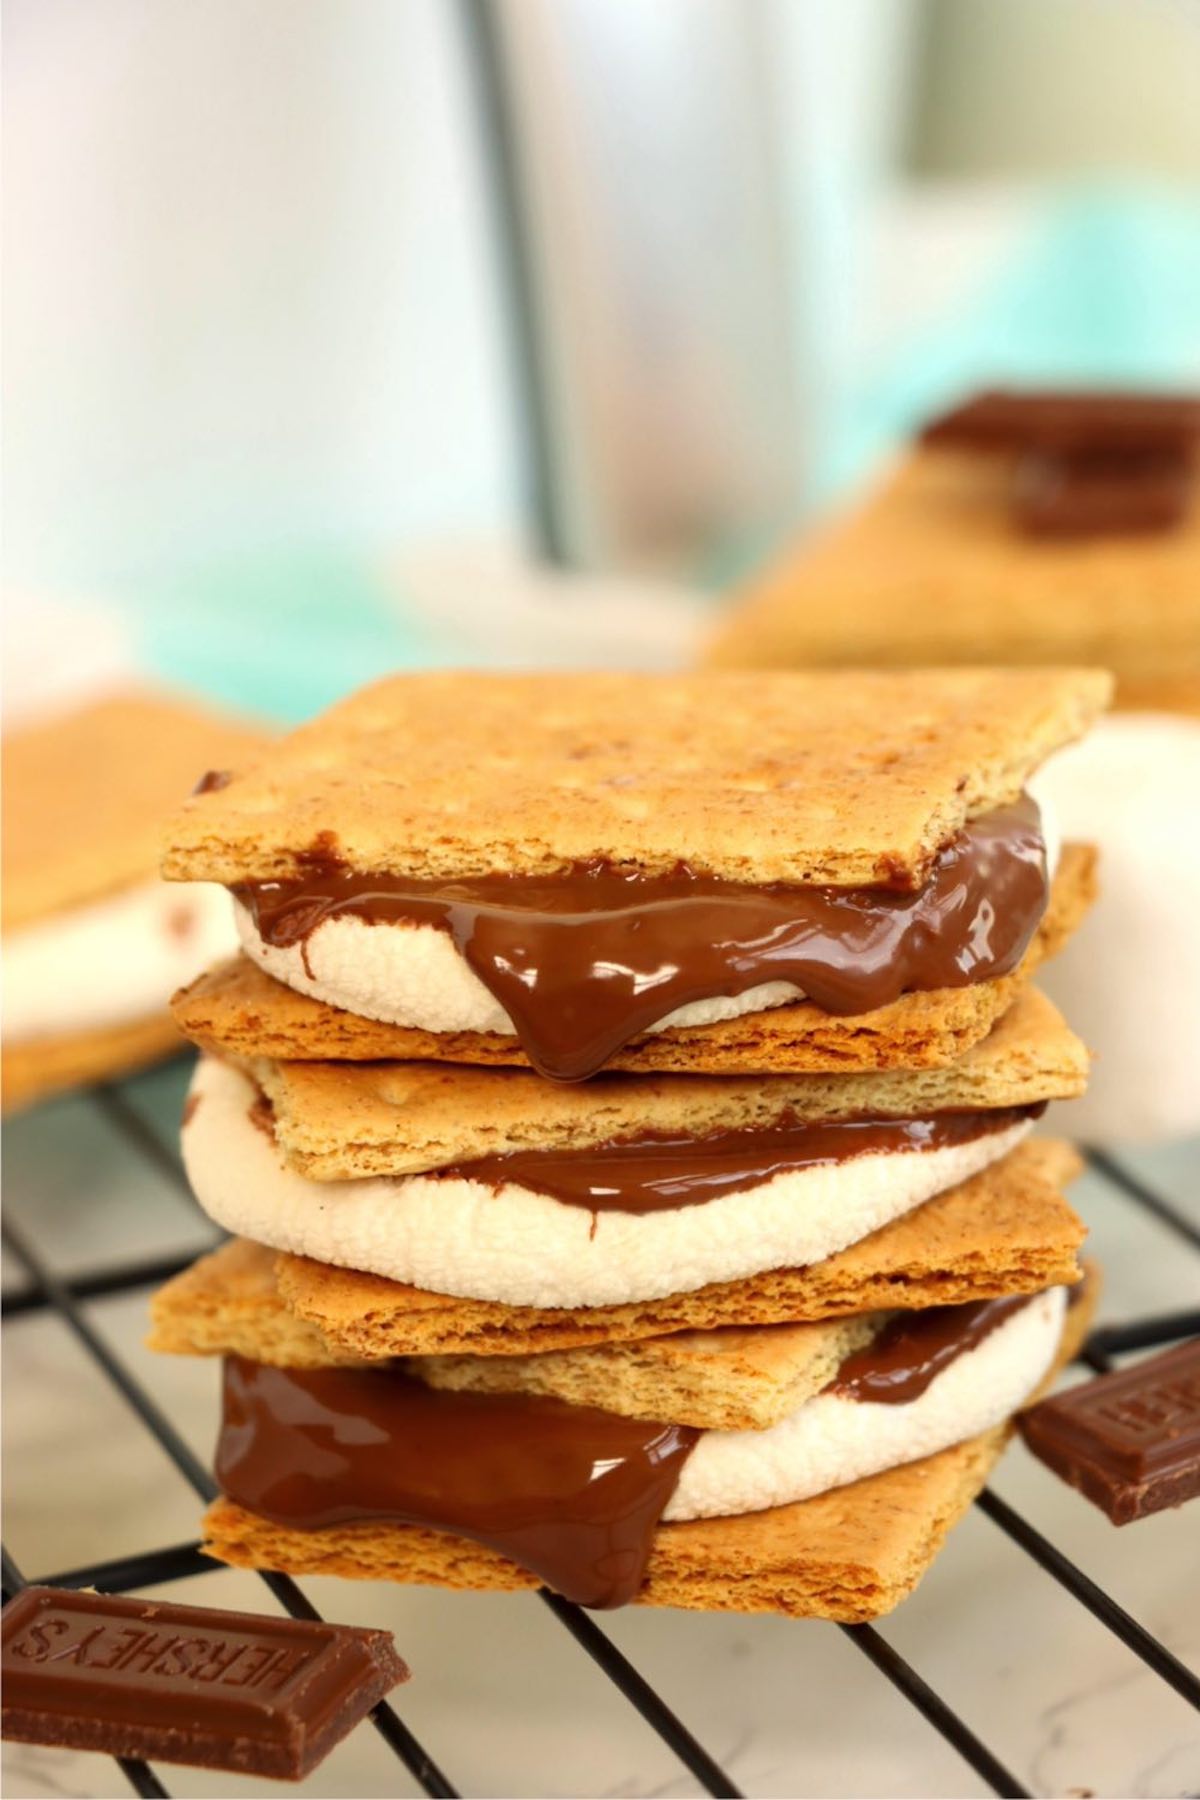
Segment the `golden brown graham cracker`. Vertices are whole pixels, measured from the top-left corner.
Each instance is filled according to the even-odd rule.
[[[208,770],[242,768],[261,755],[268,741],[264,731],[186,698],[166,692],[132,691],[115,694],[5,735],[3,742],[3,927],[7,931],[153,878],[158,870],[162,824]]]
[[[793,1122],[869,1117],[916,1118],[940,1111],[1003,1108],[1078,1096],[1086,1085],[1088,1053],[1047,999],[1027,987],[989,1035],[955,1063],[942,1069],[776,1077],[600,1076],[583,1085],[551,1084],[526,1071],[423,1064],[253,1061],[248,1067],[273,1105],[276,1140],[288,1165],[310,1178],[322,1181],[401,1175],[513,1150],[586,1148],[651,1132],[689,1138],[726,1130],[756,1130]]]
[[[316,1326],[292,1313],[280,1296],[275,1276],[277,1252],[252,1241],[233,1237],[177,1275],[153,1295],[150,1305],[151,1326],[146,1346],[165,1354],[212,1355],[235,1353],[272,1366],[302,1368],[352,1365],[371,1359],[327,1340]]]
[[[766,1430],[826,1387],[846,1358],[869,1342],[896,1312],[878,1311],[807,1323],[686,1332],[643,1341],[522,1357],[471,1356],[410,1358],[398,1364],[432,1387],[485,1392],[543,1394],[637,1418],[688,1424],[702,1429]],[[1094,1262],[1083,1261],[1088,1303],[1095,1303],[1100,1275]]]
[[[888,1314],[881,1312],[813,1323],[681,1333],[634,1342],[528,1356],[409,1358],[395,1363],[433,1387],[545,1394],[635,1417],[669,1420],[705,1428],[763,1429],[826,1385],[844,1358],[873,1336]],[[150,1348],[171,1353],[238,1353],[260,1363],[293,1368],[329,1367],[364,1361],[328,1342],[314,1326],[290,1313],[278,1294],[274,1277],[275,1253],[245,1240],[232,1240],[172,1281],[170,1292],[156,1300]]]
[[[462,1391],[546,1395],[632,1417],[691,1425],[702,1429],[763,1430],[776,1423],[830,1383],[844,1359],[872,1340],[891,1314],[879,1311],[823,1321],[682,1333],[637,1342],[521,1357],[473,1356],[411,1358],[402,1365],[431,1387]]]
[[[922,447],[904,456],[861,505],[788,550],[740,592],[705,653],[706,664],[736,669],[975,664],[981,654],[1012,666],[1091,660],[1116,672],[1118,705],[1194,706],[1200,687],[1200,480],[1187,519],[1169,531],[1057,541],[1027,537],[1013,526],[1010,505],[1012,467],[1009,457]]]
[[[945,1067],[986,1036],[1038,967],[1063,946],[1093,902],[1096,891],[1096,856],[1091,846],[1067,845],[1062,853],[1046,911],[1018,968],[1008,975],[962,988],[905,994],[889,1005],[865,1014],[839,1017],[803,1001],[711,1025],[664,1030],[638,1038],[608,1060],[608,1070],[634,1074],[772,1074]],[[298,994],[242,957],[203,976],[176,995],[172,1007],[181,1029],[202,1047],[243,1059],[428,1062],[523,1068],[529,1065],[515,1038],[475,1033],[438,1034],[378,1023]]]
[[[1008,671],[993,669],[876,674],[704,675],[427,673],[392,677],[358,693],[280,742],[254,771],[187,803],[170,828],[163,868],[168,877],[234,881],[298,876],[316,851],[361,870],[423,879],[499,873],[554,873],[595,858],[662,874],[684,860],[698,871],[744,882],[918,885],[937,851],[975,814],[1012,801],[1046,755],[1084,732],[1110,696],[1110,678],[1101,670]]]
[[[26,1041],[5,1040],[0,1058],[0,1096],[5,1116],[71,1088],[123,1075],[185,1048],[185,1042],[169,1014],[164,1012],[125,1025]]]
[[[643,1340],[681,1331],[803,1322],[879,1310],[956,1303],[1076,1281],[1083,1226],[1059,1190],[1078,1171],[1078,1157],[1065,1145],[1037,1139],[1021,1145],[1001,1162],[836,1255],[802,1269],[778,1270],[658,1300],[579,1309],[516,1308],[493,1302],[463,1300],[283,1253],[276,1256],[269,1332],[290,1346],[300,1339],[296,1360],[322,1360],[321,1346],[333,1347],[342,1358],[373,1360],[394,1356],[521,1355]],[[172,1280],[154,1297],[152,1347],[178,1353],[210,1354],[235,1348],[264,1360],[278,1359],[256,1343],[258,1299],[226,1298],[220,1268],[205,1264]],[[281,1309],[316,1330],[321,1344],[281,1320]]]
[[[911,1593],[934,1559],[946,1535],[981,1489],[1011,1434],[1011,1422],[944,1452],[791,1505],[727,1518],[659,1525],[638,1603],[710,1611],[763,1612],[857,1623],[886,1614]],[[204,1522],[205,1549],[217,1559],[237,1566],[482,1590],[536,1588],[538,1579],[496,1552],[454,1536],[412,1526],[365,1524],[306,1531],[279,1527],[222,1498],[211,1507]],[[1089,1328],[1095,1297],[1087,1292],[1067,1314],[1055,1369],[1029,1401],[1037,1400],[1081,1345]]]

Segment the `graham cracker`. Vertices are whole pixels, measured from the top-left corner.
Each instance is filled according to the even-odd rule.
[[[920,447],[907,454],[860,507],[788,550],[741,591],[705,653],[708,665],[735,668],[798,668],[974,664],[982,654],[1008,665],[1056,664],[1082,658],[1113,669],[1120,705],[1173,704],[1200,690],[1200,480],[1186,521],[1168,531],[1069,540],[1039,539],[1022,534],[1011,521],[1011,458]]]
[[[460,1391],[545,1395],[631,1417],[690,1425],[703,1429],[762,1430],[774,1425],[828,1385],[845,1359],[872,1340],[891,1313],[879,1311],[816,1322],[680,1333],[636,1342],[525,1356],[462,1356],[411,1358],[403,1365],[430,1387]]]
[[[1008,975],[965,987],[904,994],[891,1004],[864,1014],[837,1017],[805,1000],[704,1027],[676,1027],[639,1037],[608,1059],[607,1070],[633,1074],[674,1073],[700,1075],[811,1073],[946,1067],[986,1036],[1042,962],[1062,948],[1090,907],[1096,895],[1096,855],[1092,846],[1068,845],[1063,848],[1046,911],[1018,967]],[[200,977],[174,997],[172,1008],[182,1031],[201,1047],[238,1059],[425,1062],[528,1069],[529,1065],[515,1037],[473,1033],[439,1034],[376,1022],[308,998],[269,977],[243,956]]]
[[[305,1368],[351,1366],[375,1359],[327,1340],[317,1326],[293,1313],[281,1298],[275,1274],[278,1253],[249,1239],[228,1239],[156,1291],[150,1302],[151,1327],[146,1346],[159,1353],[189,1355],[239,1354],[257,1362],[280,1367]]]
[[[6,1116],[66,1090],[123,1075],[185,1049],[185,1043],[170,1015],[164,1011],[129,1024],[25,1041],[5,1040],[0,1058],[0,1083],[3,1111]]]
[[[411,1358],[399,1364],[431,1387],[480,1392],[541,1394],[637,1418],[692,1425],[701,1429],[764,1430],[778,1423],[827,1386],[845,1359],[871,1341],[896,1312],[875,1311],[807,1323],[685,1332],[631,1344],[617,1344],[520,1357],[468,1356]],[[1095,1303],[1100,1275],[1095,1263],[1083,1261],[1085,1289],[1074,1298]]]
[[[1102,670],[971,670],[877,674],[717,675],[420,673],[393,677],[357,693],[280,742],[255,770],[187,803],[171,825],[163,868],[167,877],[224,881],[299,876],[316,850],[360,870],[426,879],[510,872],[547,875],[596,858],[663,874],[684,860],[698,871],[742,882],[919,885],[937,851],[974,815],[1012,801],[1044,757],[1082,733],[1107,702],[1112,682]]]
[[[1046,997],[1027,987],[989,1035],[951,1066],[934,1070],[740,1078],[600,1076],[583,1085],[552,1084],[526,1071],[423,1064],[254,1061],[249,1069],[273,1104],[276,1141],[289,1165],[309,1178],[327,1182],[411,1173],[520,1149],[576,1149],[651,1132],[694,1138],[722,1130],[763,1129],[789,1122],[872,1117],[912,1118],[947,1110],[1003,1108],[1080,1095],[1087,1083],[1088,1053]]]
[[[983,1486],[1013,1430],[1011,1422],[935,1455],[800,1502],[756,1513],[658,1526],[639,1604],[705,1611],[761,1612],[860,1623],[889,1612],[917,1586],[951,1529]],[[275,1525],[222,1497],[209,1509],[204,1522],[205,1551],[234,1566],[479,1590],[519,1590],[539,1587],[538,1579],[498,1553],[455,1536],[412,1526],[366,1524],[302,1531]],[[1087,1337],[1095,1296],[1086,1292],[1066,1316],[1055,1368],[1028,1402],[1039,1399]]]
[[[720,1429],[764,1429],[826,1385],[845,1358],[871,1338],[890,1314],[880,1312],[820,1322],[682,1333],[625,1344],[614,1344],[529,1356],[414,1357],[396,1364],[435,1388],[551,1395],[625,1415]],[[290,1313],[277,1291],[274,1252],[246,1240],[232,1240],[173,1280],[152,1303],[151,1349],[180,1354],[240,1354],[262,1364],[298,1368],[341,1366],[365,1361],[327,1341],[316,1327]]]
[[[268,741],[263,731],[181,696],[164,692],[130,691],[113,694],[67,714],[5,734],[3,742],[3,928],[8,931],[153,878],[158,870],[162,822],[207,771],[242,767],[258,758]]]
[[[1084,1227],[1059,1191],[1080,1166],[1074,1152],[1062,1144],[1028,1140],[997,1164],[834,1256],[801,1269],[777,1270],[667,1298],[612,1306],[570,1309],[516,1308],[493,1302],[458,1299],[281,1252],[275,1268],[283,1303],[342,1349],[371,1360],[385,1356],[456,1354],[512,1355],[642,1339],[681,1330],[799,1322],[888,1308],[954,1303],[1075,1281]]]

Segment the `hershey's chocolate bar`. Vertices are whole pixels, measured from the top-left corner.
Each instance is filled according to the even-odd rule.
[[[982,450],[1045,449],[1066,452],[1093,449],[1126,450],[1185,449],[1200,438],[1200,396],[1095,390],[1014,390],[985,390],[927,424],[920,439],[930,445]]]
[[[24,1741],[298,1780],[308,1773],[378,1700],[409,1673],[388,1632],[37,1586],[25,1589],[4,1607],[2,1618],[3,1736]]]
[[[1103,1510],[1114,1524],[1124,1524],[1200,1495],[1200,1337],[1125,1369],[1085,1382],[1032,1408],[1020,1417],[1020,1430],[1033,1453]]]

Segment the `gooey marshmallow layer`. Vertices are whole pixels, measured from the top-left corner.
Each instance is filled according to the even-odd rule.
[[[1058,1287],[1037,1295],[976,1345],[951,1361],[916,1399],[895,1405],[864,1401],[826,1391],[807,1400],[785,1419],[764,1431],[707,1431],[698,1439],[663,1515],[667,1522],[739,1514],[791,1503],[933,1454],[1001,1424],[1031,1396],[1049,1371],[1060,1339],[1067,1291]]]
[[[261,938],[250,910],[234,899],[236,925],[244,951],[267,974],[299,992],[324,1003],[373,1020],[436,1033],[476,1032],[515,1036],[512,1019],[463,958],[448,932],[434,925],[413,922],[371,923],[347,914],[323,920],[302,945],[273,946]],[[790,982],[772,981],[754,987],[739,995],[704,998],[673,1010],[649,1028],[653,1031],[707,1025],[766,1010],[803,998],[802,990]],[[1060,846],[1056,822],[1034,779],[1025,785],[1041,810],[1048,875],[1054,877]]]
[[[277,1143],[249,1117],[257,1089],[244,1073],[211,1057],[198,1064],[181,1142],[194,1193],[207,1214],[228,1230],[284,1251],[454,1296],[541,1307],[598,1306],[654,1299],[775,1269],[816,1263],[858,1241],[1001,1158],[1033,1128],[1028,1120],[953,1147],[869,1154],[779,1174],[769,1181],[694,1205],[642,1215],[577,1207],[510,1182],[497,1188],[469,1179],[420,1175],[317,1183],[289,1168]]]
[[[5,936],[3,951],[5,1033],[13,1042],[130,1024],[164,1010],[174,991],[237,947],[225,888],[209,883],[170,884],[154,878],[97,901],[17,929]]]

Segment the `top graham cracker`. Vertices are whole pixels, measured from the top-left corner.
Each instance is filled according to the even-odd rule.
[[[263,731],[170,693],[132,690],[108,695],[72,711],[5,734],[3,742],[3,924],[6,931],[98,899],[157,876],[163,823],[207,771],[243,767],[260,756],[268,740]]]
[[[1102,670],[944,671],[654,675],[433,673],[393,677],[357,693],[278,743],[254,770],[188,802],[169,828],[163,871],[169,878],[220,881],[296,877],[316,858],[339,860],[360,872],[443,879],[492,873],[552,874],[595,858],[658,875],[686,862],[699,872],[747,883],[915,886],[967,818],[1012,801],[1044,757],[1081,734],[1106,703],[1112,683]]]

